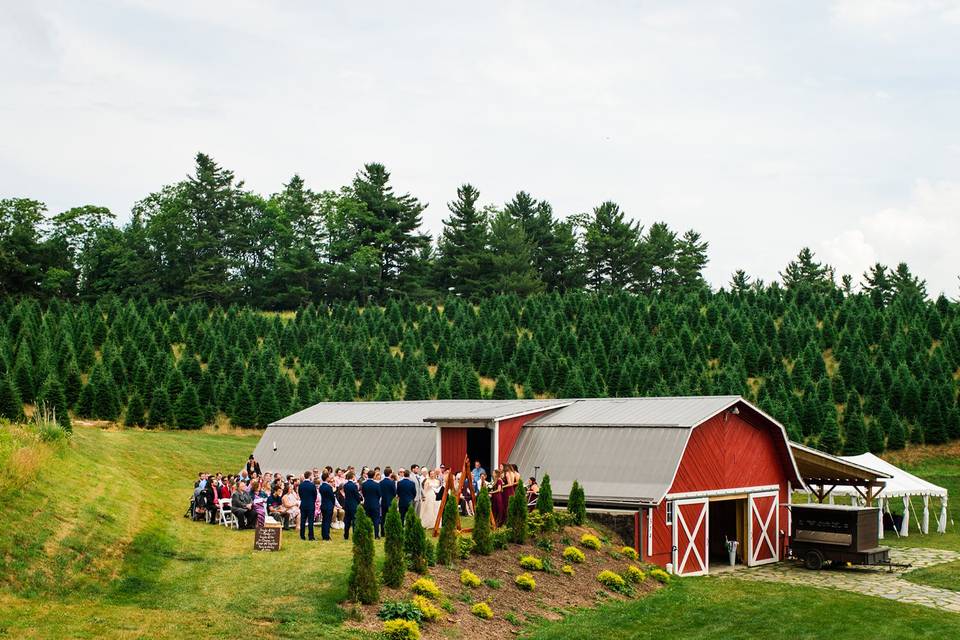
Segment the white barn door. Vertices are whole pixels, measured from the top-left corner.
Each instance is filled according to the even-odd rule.
[[[709,546],[709,502],[707,498],[677,500],[674,503],[673,541],[673,560],[674,572],[679,575],[694,576],[707,574],[709,566],[708,552]]]
[[[779,561],[779,491],[774,491],[751,493],[748,498],[748,524],[747,537],[749,544],[747,560],[750,567]]]

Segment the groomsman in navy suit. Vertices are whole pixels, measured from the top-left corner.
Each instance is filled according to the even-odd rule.
[[[353,524],[357,508],[361,505],[362,498],[359,487],[354,481],[355,475],[352,470],[345,475],[346,481],[343,486],[344,498],[344,503],[343,505],[345,513],[344,522],[344,539],[348,541],[350,528]]]
[[[406,513],[417,497],[417,490],[416,483],[410,477],[410,472],[406,470],[401,470],[402,478],[397,482],[396,489],[398,503],[401,519],[405,521]]]
[[[330,541],[330,530],[332,522],[336,498],[334,489],[329,481],[331,472],[323,471],[321,477],[321,483],[319,489],[321,521],[321,528],[322,540]]]
[[[374,478],[375,474],[374,470],[367,471],[367,480],[364,481],[361,488],[363,496],[363,506],[367,515],[372,521],[374,526],[375,538],[379,538],[380,526],[381,497],[380,484]]]
[[[307,539],[305,536],[305,528],[309,532],[309,540],[315,540],[314,533],[315,510],[318,493],[316,487],[311,480],[312,471],[308,470],[304,472],[304,479],[299,486],[298,493],[301,501],[300,508],[301,515],[300,522],[300,535],[301,539]]]
[[[384,477],[380,482],[381,504],[381,511],[379,525],[379,535],[386,535],[384,530],[385,524],[386,514],[389,509],[392,502],[397,493],[396,482],[389,477],[393,474],[391,466],[384,469]]]

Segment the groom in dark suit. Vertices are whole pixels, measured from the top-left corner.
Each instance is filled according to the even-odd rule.
[[[323,471],[321,477],[321,483],[319,488],[321,521],[321,529],[322,539],[326,541],[330,540],[330,531],[335,503],[335,492],[329,481],[330,472]]]
[[[417,495],[417,490],[416,483],[410,479],[410,471],[406,470],[401,470],[402,478],[397,482],[396,491],[401,519],[405,522],[405,517],[408,510],[415,500]]]
[[[366,473],[368,479],[364,481],[361,488],[363,495],[363,506],[367,515],[372,521],[374,526],[375,538],[379,538],[381,500],[380,483],[374,480],[375,470],[371,470]]]
[[[308,470],[304,472],[304,480],[300,483],[298,491],[301,503],[300,508],[301,517],[300,520],[300,535],[301,539],[305,539],[305,528],[309,529],[309,540],[315,540],[314,528],[315,516],[316,502],[318,495],[317,489],[311,480],[312,472]]]

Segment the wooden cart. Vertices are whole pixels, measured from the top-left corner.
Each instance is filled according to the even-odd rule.
[[[877,507],[867,507],[812,504],[800,505],[791,505],[792,523],[790,546],[790,556],[803,561],[807,569],[820,570],[826,562],[891,566],[888,547],[879,547],[879,515]]]

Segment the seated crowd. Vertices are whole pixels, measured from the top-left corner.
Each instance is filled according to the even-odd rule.
[[[468,482],[443,465],[433,470],[413,463],[408,470],[365,466],[358,472],[353,466],[314,468],[297,475],[263,472],[252,454],[238,475],[199,473],[186,517],[215,524],[221,522],[221,509],[235,517],[238,528],[252,528],[264,525],[269,518],[288,529],[299,529],[301,538],[314,540],[314,522],[320,523],[322,539],[330,540],[330,529],[343,530],[343,538],[348,539],[356,510],[361,507],[373,521],[376,538],[382,535],[386,513],[395,496],[403,518],[412,507],[426,528],[434,528],[444,493],[453,473],[452,487],[463,486],[458,501],[461,515],[473,516],[474,492],[484,485],[489,488],[493,515],[498,525],[505,523],[508,501],[518,488],[525,490],[528,505],[535,505],[538,487],[533,477],[524,488],[516,464],[501,463],[490,478],[480,462],[476,462]]]

